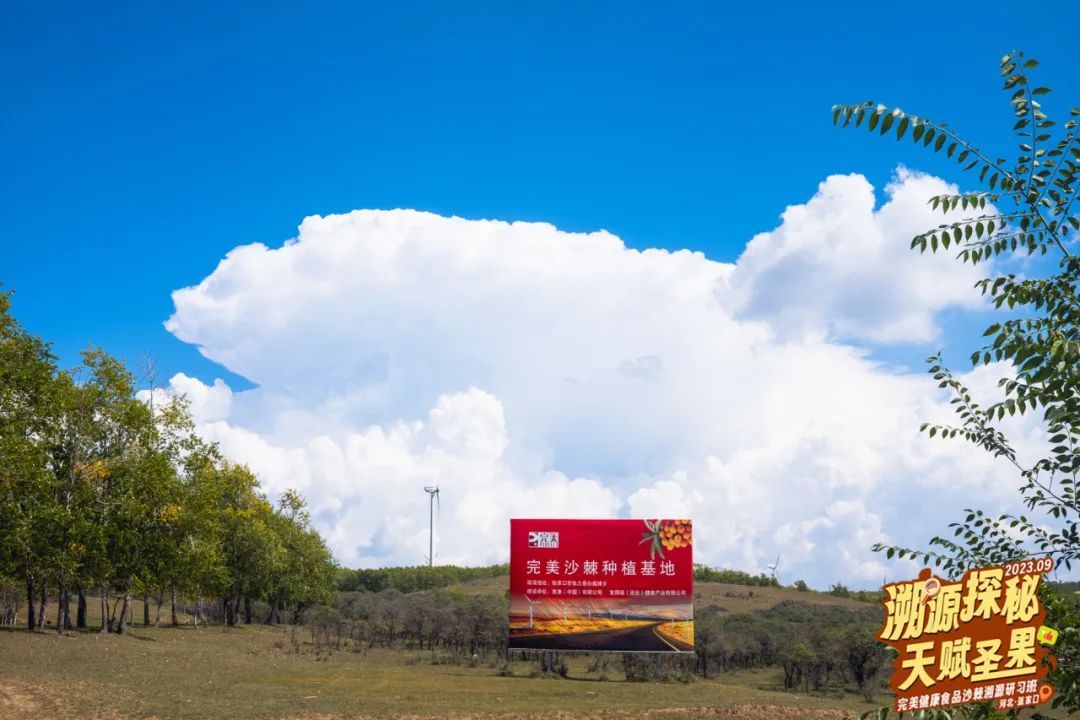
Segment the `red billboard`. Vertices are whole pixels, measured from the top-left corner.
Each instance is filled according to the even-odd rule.
[[[512,519],[511,526],[509,647],[513,649],[633,652],[693,652],[693,537],[690,519],[622,520]]]

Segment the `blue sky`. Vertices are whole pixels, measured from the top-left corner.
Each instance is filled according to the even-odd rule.
[[[17,292],[17,313],[33,330],[51,338],[67,364],[91,341],[131,360],[151,351],[165,370],[231,377],[165,332],[161,325],[172,309],[169,292],[202,279],[231,247],[256,241],[274,245],[292,236],[303,216],[364,208],[410,207],[471,218],[543,220],[573,232],[607,228],[633,247],[692,248],[719,260],[734,260],[753,233],[772,229],[785,205],[804,200],[830,172],[862,172],[879,188],[899,162],[955,180],[955,169],[914,148],[830,127],[830,104],[872,98],[945,119],[988,146],[1005,138],[1009,111],[995,75],[1001,53],[1019,45],[1043,61],[1041,77],[1057,91],[1047,105],[1077,96],[1074,4],[1062,3],[1051,22],[1018,22],[1006,3],[985,3],[967,10],[867,3],[739,5],[737,10],[717,4],[549,3],[532,11],[499,3],[318,4],[301,12],[292,3],[188,3],[174,10],[142,3],[100,4],[18,4],[7,9],[0,54],[6,101],[0,115],[2,281]],[[922,347],[879,349],[889,358],[912,362],[926,353]]]
[[[441,562],[505,561],[505,519],[521,515],[694,517],[701,561],[755,572],[783,553],[786,571],[822,588],[835,581],[864,587],[913,570],[869,552],[875,541],[920,546],[975,500],[990,512],[1016,509],[1015,475],[973,449],[920,438],[918,423],[951,417],[920,362],[940,346],[960,370],[989,320],[969,295],[976,271],[907,252],[908,239],[931,222],[924,199],[963,179],[955,165],[914,146],[831,125],[831,105],[872,99],[946,121],[992,155],[1012,156],[1011,111],[996,71],[1000,55],[1019,46],[1042,61],[1038,81],[1055,89],[1044,105],[1059,116],[1079,99],[1075,34],[1080,8],[1067,2],[1024,22],[1003,2],[964,6],[781,3],[644,5],[623,2],[517,8],[508,3],[260,4],[25,4],[8,8],[0,34],[1,283],[15,292],[15,313],[32,331],[52,340],[65,366],[93,342],[133,364],[150,352],[172,391],[187,394],[200,432],[256,471],[269,494],[299,488],[338,559],[349,567],[421,562],[427,547],[427,484],[442,485]],[[1023,459],[1042,447],[1038,424],[1028,417],[1011,426]],[[992,394],[1000,367],[968,376],[975,390]]]

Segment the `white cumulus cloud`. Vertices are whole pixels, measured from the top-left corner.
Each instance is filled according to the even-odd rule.
[[[427,484],[442,489],[437,560],[464,564],[505,560],[509,517],[688,516],[694,518],[697,560],[759,572],[781,552],[782,570],[821,586],[838,580],[875,582],[891,570],[868,547],[879,540],[921,544],[974,499],[992,509],[1012,501],[1016,482],[1007,469],[963,445],[931,442],[916,433],[921,420],[948,417],[947,407],[926,377],[881,366],[859,343],[927,341],[936,335],[935,315],[945,307],[976,308],[973,272],[946,258],[920,257],[907,249],[911,234],[938,223],[924,201],[949,187],[936,179],[902,170],[886,189],[888,201],[875,209],[873,189],[861,176],[830,176],[806,204],[788,208],[778,229],[754,237],[737,263],[720,263],[692,251],[633,250],[609,232],[567,233],[547,224],[449,218],[411,210],[365,211],[304,219],[297,237],[276,248],[260,244],[237,247],[200,284],[176,291],[168,330],[258,387],[241,392],[178,374],[171,386],[189,397],[201,431],[234,459],[250,464],[272,495],[292,486],[302,491],[341,563],[353,566],[422,562],[427,549]],[[1039,442],[1038,430],[1019,423],[1020,437]]]
[[[815,196],[808,203],[787,208],[780,227],[752,238],[731,277],[729,298],[740,315],[765,319],[780,332],[797,335],[836,336],[876,342],[927,341],[937,336],[936,313],[946,307],[975,308],[982,305],[972,286],[986,269],[957,263],[950,253],[921,255],[909,249],[912,236],[962,216],[962,212],[932,216],[926,204],[930,196],[958,193],[958,188],[934,177],[901,169],[886,189],[890,199],[877,211],[873,189],[861,175],[833,176],[822,182]]]

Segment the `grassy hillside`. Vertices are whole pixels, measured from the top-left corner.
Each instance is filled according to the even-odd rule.
[[[736,613],[755,612],[773,607],[783,602],[796,602],[819,606],[833,606],[857,610],[872,609],[873,617],[881,616],[880,605],[810,590],[802,591],[784,587],[754,586],[727,583],[695,582],[694,587],[695,610],[701,611],[713,606],[725,612]],[[466,594],[505,595],[509,589],[509,575],[501,575],[468,581],[449,586],[450,590]]]

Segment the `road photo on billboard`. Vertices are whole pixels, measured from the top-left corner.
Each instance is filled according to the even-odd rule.
[[[511,526],[509,649],[611,652],[693,653],[693,533],[690,519],[622,519],[612,520],[512,519]]]

